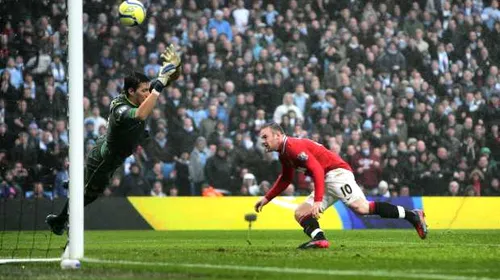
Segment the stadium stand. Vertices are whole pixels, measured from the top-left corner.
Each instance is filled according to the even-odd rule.
[[[154,78],[159,68],[159,55],[170,42],[182,53],[183,73],[173,85],[165,89],[158,106],[149,120],[150,141],[139,147],[113,178],[104,195],[262,195],[279,173],[280,165],[276,155],[265,154],[257,136],[261,124],[273,120],[280,123],[289,135],[314,139],[343,156],[353,167],[359,183],[367,194],[385,196],[429,195],[472,196],[500,195],[499,177],[500,145],[500,51],[500,11],[498,0],[433,1],[322,1],[281,0],[271,1],[243,1],[147,0],[148,18],[140,27],[128,28],[119,25],[117,7],[120,1],[89,0],[84,3],[84,21],[85,148],[87,152],[105,131],[109,104],[121,91],[124,74],[133,69]],[[66,0],[48,1],[8,1],[0,6],[0,176],[0,196],[6,198],[23,197],[49,199],[68,195],[62,183],[68,179],[67,33]],[[313,188],[310,178],[298,173],[287,194],[306,194]]]

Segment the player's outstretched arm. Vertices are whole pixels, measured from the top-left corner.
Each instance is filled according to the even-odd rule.
[[[150,89],[151,93],[146,99],[139,107],[136,112],[136,118],[144,120],[148,117],[154,108],[157,100],[164,87],[167,86],[170,80],[174,79],[179,76],[175,74],[181,62],[179,55],[175,52],[174,48],[171,44],[161,56],[163,59],[163,65],[160,69],[157,79],[152,82]]]
[[[276,181],[271,189],[266,193],[264,197],[259,200],[255,205],[254,207],[256,212],[258,212],[262,211],[263,206],[264,206],[275,197],[285,190],[288,187],[292,180],[294,173],[294,169],[289,167],[283,166],[282,174],[280,175]]]
[[[155,106],[160,93],[154,90],[151,93],[144,101],[139,107],[136,111],[135,116],[136,119],[146,120],[154,108]]]

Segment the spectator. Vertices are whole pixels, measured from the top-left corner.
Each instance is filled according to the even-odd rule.
[[[295,88],[295,92],[293,94],[293,101],[295,105],[299,108],[302,113],[302,115],[307,115],[307,110],[310,106],[309,102],[310,102],[309,98],[309,94],[305,92],[304,86],[302,83],[298,83]]]
[[[398,157],[395,155],[390,154],[392,155],[390,156],[389,157],[388,162],[383,169],[382,176],[382,178],[387,185],[387,191],[397,189],[401,186],[404,181],[404,174],[401,169],[401,165],[398,162]],[[380,189],[380,183],[379,185],[379,191]]]
[[[0,123],[0,148],[1,146],[3,150],[4,148],[4,152],[10,151],[12,147],[14,147],[15,142],[15,138],[9,130],[7,124],[3,123]]]
[[[15,67],[15,61],[12,57],[8,59],[6,67],[3,71],[8,71],[10,75],[10,82],[15,89],[19,89],[21,85],[24,81],[23,80],[23,76],[20,70]]]
[[[208,117],[207,113],[202,106],[199,97],[194,96],[192,99],[191,108],[186,111],[187,115],[188,116],[193,119],[195,127],[199,128],[202,121]]]
[[[496,22],[500,21],[500,15],[499,4],[497,0],[492,0],[490,6],[486,8],[482,11],[481,18],[486,25],[490,30],[492,30],[495,23]]]
[[[226,126],[222,121],[220,121],[216,124],[215,131],[213,131],[209,137],[208,144],[210,145],[214,144],[217,146],[221,145],[222,144],[222,140],[228,137],[229,135],[227,131]]]
[[[11,73],[8,71],[3,71],[1,74],[0,87],[0,91],[3,100],[4,99],[6,103],[6,111],[10,112],[14,111],[15,107],[15,103],[18,99],[18,94],[17,90],[13,84],[11,80]]]
[[[220,10],[216,10],[214,14],[214,18],[210,19],[208,27],[209,30],[213,29],[212,28],[216,30],[216,35],[224,34],[226,35],[228,40],[232,41],[233,36],[231,28],[229,22],[223,19],[223,12]]]
[[[483,173],[479,170],[478,169],[474,169],[469,176],[471,185],[473,189],[474,193],[474,196],[480,196],[482,191],[484,191],[485,186],[485,182],[484,180],[485,178]]]
[[[187,152],[182,152],[180,157],[174,157],[175,161],[175,184],[178,191],[178,195],[187,196],[193,193],[192,187],[190,181],[189,173],[190,159],[190,154]]]
[[[500,196],[500,179],[495,177],[491,181],[489,187],[485,190],[484,195],[489,196]]]
[[[446,195],[451,196],[459,196],[461,193],[460,187],[458,183],[459,182],[453,181],[452,180],[449,184],[448,189],[448,193],[447,191]]]
[[[11,171],[6,171],[5,176],[0,183],[0,197],[4,198],[5,199],[12,199],[22,197],[23,193],[21,188],[14,180],[13,172]]]
[[[275,108],[273,119],[275,123],[281,123],[282,117],[283,115],[288,113],[290,111],[294,111],[297,117],[300,121],[303,121],[304,119],[302,112],[299,107],[293,104],[293,95],[290,93],[286,93],[283,98],[283,104]]]
[[[51,69],[52,75],[54,78],[55,84],[54,84],[56,89],[64,94],[68,93],[68,87],[66,79],[66,72],[65,67],[62,62],[59,56],[56,55],[51,65]]]
[[[56,132],[55,139],[58,143],[63,145],[66,146],[69,144],[69,133],[66,126],[66,121],[63,119],[59,119],[61,120],[57,120],[56,125]]]
[[[218,119],[217,112],[217,107],[214,105],[210,105],[208,108],[208,113],[206,118],[202,119],[200,125],[199,124],[200,129],[200,133],[203,137],[207,138],[215,131]]]
[[[6,118],[7,123],[12,130],[13,133],[17,134],[26,130],[31,122],[35,119],[33,112],[28,108],[28,102],[25,100],[20,100],[16,111]]]
[[[39,106],[38,115],[39,115],[39,119],[43,120],[50,119],[58,119],[64,117],[66,110],[65,104],[63,105],[59,95],[55,90],[53,86],[46,86],[45,98],[41,99]],[[98,126],[97,129],[98,131]]]
[[[205,137],[199,137],[196,139],[196,143],[191,153],[190,158],[189,173],[189,177],[193,184],[194,192],[190,195],[201,195],[201,187],[206,181],[205,166],[209,157],[211,157],[211,154],[207,147],[207,143]]]
[[[261,186],[257,185],[257,180],[254,174],[250,173],[248,173],[244,175],[243,180],[243,187],[247,188],[248,190],[248,194],[254,196],[261,194],[263,195],[266,193],[261,193]]]
[[[403,55],[397,48],[396,44],[394,43],[390,43],[389,46],[383,55],[379,58],[378,62],[378,66],[382,72],[386,72],[399,71],[406,68],[406,59]]]
[[[84,122],[93,122],[94,130],[94,134],[99,135],[99,130],[101,126],[107,126],[107,121],[102,117],[101,116],[100,110],[98,106],[96,106],[92,108],[92,115],[86,118],[85,118]]]
[[[29,192],[26,193],[26,198],[41,199],[51,199],[51,197],[46,191],[45,193],[44,187],[42,182],[35,182],[33,185],[33,191]]]
[[[158,129],[153,139],[149,141],[146,147],[147,154],[151,157],[151,160],[156,161],[166,162],[170,162],[174,159],[171,153],[171,148],[168,144],[168,141],[166,137],[166,129]]]
[[[219,189],[227,189],[231,184],[231,180],[234,168],[231,162],[229,161],[226,148],[218,147],[216,154],[208,159],[205,168],[205,172],[209,185]]]
[[[423,190],[423,195],[431,196],[435,196],[441,194],[442,194],[446,191],[447,187],[446,183],[448,178],[441,172],[441,167],[438,161],[433,161],[431,164],[430,171],[426,171],[420,175],[421,180],[420,184]]]
[[[27,133],[22,132],[16,142],[16,146],[12,149],[11,158],[13,161],[18,162],[25,166],[34,167],[38,162],[38,154],[37,147],[33,146],[34,145],[29,145],[28,141],[29,137]]]
[[[353,168],[357,176],[359,182],[363,187],[367,193],[371,194],[376,195],[378,190],[377,189],[378,184],[381,178],[381,169],[380,158],[374,154],[370,147],[370,143],[366,140],[361,143],[361,152],[355,154],[352,160],[353,164]]]
[[[155,181],[153,185],[153,187],[150,193],[151,196],[158,197],[166,197],[166,195],[163,191],[163,186],[161,181]]]
[[[58,197],[67,197],[68,193],[68,184],[67,186],[69,179],[69,159],[65,157],[63,166],[58,170],[56,174],[55,179],[53,190],[53,196],[57,198]]]
[[[150,185],[147,181],[141,174],[141,170],[138,164],[134,163],[130,167],[130,173],[124,177],[122,185],[118,188],[120,195],[127,196],[144,196],[149,194],[151,189]]]
[[[245,1],[241,0],[237,1],[237,8],[233,10],[233,14],[234,20],[236,27],[240,33],[244,33],[248,25],[250,16],[250,12],[249,10],[245,8]],[[273,14],[271,10],[271,16],[270,14],[271,18]]]
[[[84,123],[85,129],[84,136],[85,142],[98,140],[97,139],[98,137],[98,135],[95,131],[95,123],[91,118]]]
[[[160,65],[158,63],[158,55],[155,53],[151,53],[149,56],[149,62],[144,68],[144,75],[148,76],[149,77],[155,77],[157,76],[160,69]]]
[[[390,191],[389,190],[389,186],[386,181],[382,181],[384,180],[380,181],[378,185],[378,189],[377,192],[379,196],[384,197],[390,197],[391,195]]]
[[[399,196],[402,197],[406,197],[410,196],[410,189],[409,187],[405,185],[406,186],[401,187],[399,192]]]

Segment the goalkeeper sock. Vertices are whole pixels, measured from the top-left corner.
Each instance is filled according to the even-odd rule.
[[[63,208],[58,216],[59,218],[60,219],[65,222],[68,220],[68,216],[69,200],[67,200]],[[84,207],[91,203],[97,199],[97,196],[85,195],[84,198]]]
[[[300,224],[303,228],[304,233],[305,233],[313,239],[319,240],[324,239],[326,239],[322,230],[321,230],[318,222],[317,219],[313,218],[311,214],[301,219]]]
[[[68,210],[69,204],[69,200],[67,200],[63,208],[58,216],[58,218],[64,221],[64,222],[67,221],[68,217]]]
[[[411,211],[407,210],[403,207],[398,205],[398,206],[389,203],[383,202],[379,202],[369,201],[369,210],[370,214],[374,214],[378,215],[383,218],[396,218],[405,219],[409,221],[413,221],[415,217],[415,213]]]

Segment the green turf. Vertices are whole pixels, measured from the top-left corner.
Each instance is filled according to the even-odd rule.
[[[82,262],[82,268],[77,271],[62,271],[57,263],[31,264],[10,264],[0,266],[0,279],[212,279],[392,279],[500,279],[500,231],[432,231],[426,241],[419,240],[414,231],[406,230],[365,230],[361,231],[328,231],[327,236],[332,240],[332,246],[329,250],[300,251],[294,248],[307,239],[301,231],[253,231],[250,237],[252,245],[246,242],[247,231],[202,231],[180,232],[130,231],[89,231],[85,233],[85,254],[87,258],[112,261],[129,261],[123,264]],[[25,233],[20,234],[16,257],[27,257],[30,253],[34,257],[45,257],[50,236],[47,232]],[[18,232],[2,233],[0,256],[11,256],[18,237]],[[53,236],[48,256],[53,257],[60,253],[59,247],[64,246],[65,238]],[[30,250],[34,237],[35,250]]]

